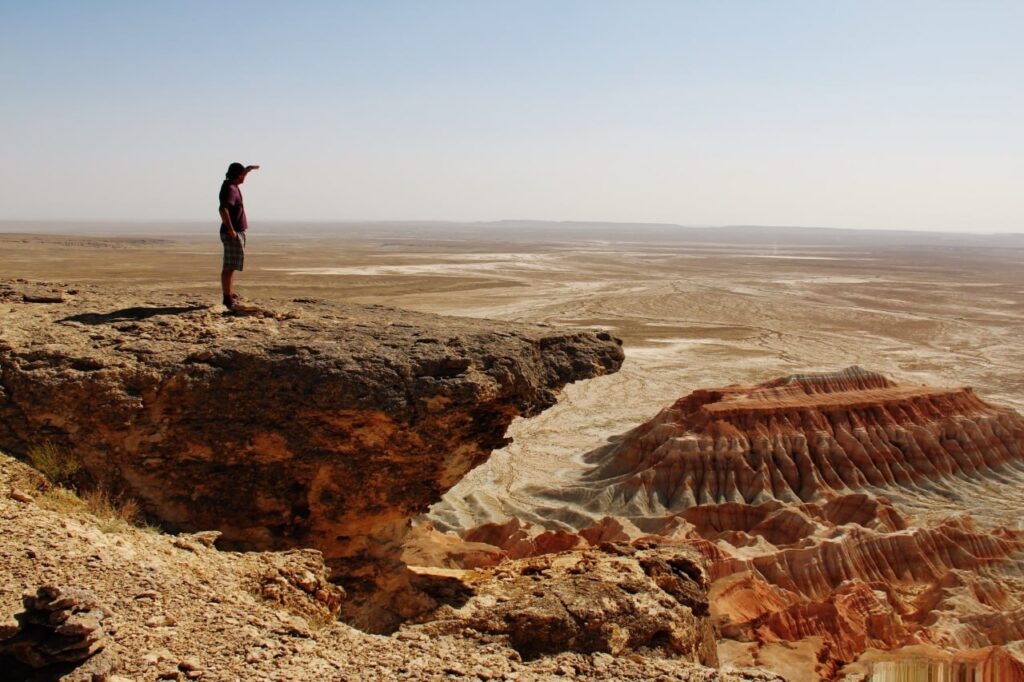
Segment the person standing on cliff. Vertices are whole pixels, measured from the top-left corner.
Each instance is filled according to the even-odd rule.
[[[230,310],[234,308],[237,298],[232,289],[234,271],[243,271],[244,261],[245,235],[248,226],[242,196],[239,187],[245,180],[248,173],[259,168],[258,165],[245,166],[236,162],[230,164],[219,194],[219,213],[221,218],[220,237],[224,247],[221,281],[223,297],[223,305]]]

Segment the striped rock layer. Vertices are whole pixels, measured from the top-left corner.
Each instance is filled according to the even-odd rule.
[[[487,524],[462,531],[477,562],[618,542],[641,546],[684,545],[698,550],[709,564],[710,610],[720,631],[719,656],[736,665],[766,665],[795,679],[837,679],[841,674],[870,672],[875,661],[899,668],[909,656],[937,674],[961,669],[979,680],[1024,679],[1024,534],[1017,521],[1024,508],[1024,418],[1013,411],[986,403],[970,389],[899,385],[878,373],[853,367],[839,372],[790,376],[759,384],[694,391],[615,441],[584,456],[592,467],[572,485],[534,489],[533,494],[547,500],[550,520],[539,527],[540,509],[529,520]],[[490,557],[480,549],[494,547]]]
[[[776,500],[788,503],[818,502],[853,491],[884,488],[917,489],[930,494],[944,489],[953,477],[999,476],[1024,471],[1024,418],[1012,411],[988,405],[969,388],[938,388],[898,385],[882,375],[854,367],[837,373],[791,376],[757,385],[698,390],[681,399],[618,441],[587,456],[594,465],[576,493],[590,509],[615,510],[616,515],[643,516],[683,511],[694,506],[731,502],[755,504]]]

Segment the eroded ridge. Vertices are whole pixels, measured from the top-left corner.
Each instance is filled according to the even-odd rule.
[[[898,385],[878,374],[854,367],[840,372],[788,377],[753,386],[734,386],[694,391],[612,444],[589,454],[586,459],[595,465],[576,489],[559,493],[576,499],[586,508],[630,516],[644,516],[681,511],[696,505],[730,502],[756,504],[774,500],[792,503],[828,500],[838,494],[873,488],[921,489],[932,492],[944,486],[950,477],[996,476],[1021,470],[1024,421],[1016,412],[987,405],[969,388],[936,388]]]
[[[1016,412],[987,404],[969,389],[901,386],[880,375],[854,367],[841,372],[787,377],[757,385],[695,391],[612,443],[584,456],[593,467],[570,486],[534,486],[530,493],[546,502],[522,518],[461,529],[461,544],[424,526],[415,553],[430,561],[429,542],[444,549],[441,557],[449,567],[476,567],[514,558],[615,543],[691,547],[709,562],[710,610],[720,633],[719,654],[724,662],[767,665],[795,679],[838,679],[843,673],[866,674],[877,661],[898,666],[911,659],[938,666],[966,666],[981,679],[1013,679],[1024,667],[1021,643],[1024,632],[1024,533],[1020,529],[1024,421]]]

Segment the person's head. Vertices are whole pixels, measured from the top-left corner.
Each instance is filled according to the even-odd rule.
[[[246,167],[237,162],[235,162],[230,164],[225,176],[228,181],[236,184],[240,184],[243,182],[248,171]]]

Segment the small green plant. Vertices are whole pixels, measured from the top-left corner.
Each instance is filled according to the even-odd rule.
[[[70,484],[75,474],[81,470],[81,463],[69,452],[51,442],[47,441],[30,449],[27,454],[27,458],[30,464],[52,482],[58,485],[65,486]]]

